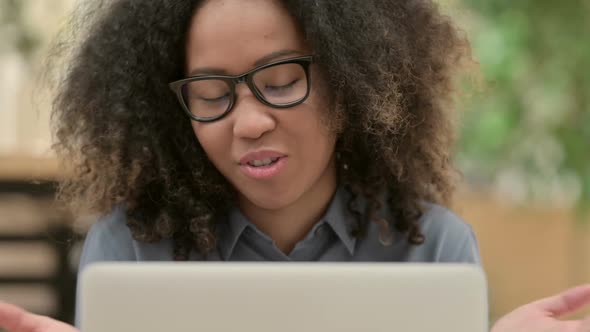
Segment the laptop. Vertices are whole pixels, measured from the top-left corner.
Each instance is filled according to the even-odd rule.
[[[487,288],[484,274],[480,267],[472,265],[388,263],[195,263],[168,262],[164,263],[101,263],[89,266],[81,275],[80,324],[82,332],[127,332],[131,331],[156,332],[339,332],[345,331],[382,332],[400,331],[405,332],[488,332]]]

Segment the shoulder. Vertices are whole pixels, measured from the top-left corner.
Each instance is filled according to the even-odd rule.
[[[118,207],[108,214],[101,217],[95,222],[87,233],[80,262],[81,268],[85,265],[94,261],[135,260],[135,252],[133,246],[133,239],[130,230],[126,224],[126,218],[124,210]]]
[[[159,260],[171,260],[172,256],[171,241],[166,239],[155,243],[145,243],[134,240],[130,229],[127,225],[127,219],[125,211],[123,207],[117,207],[110,213],[99,218],[95,224],[91,227],[86,237],[80,261],[79,269],[80,271],[89,264],[96,262],[107,261],[136,261]]]
[[[462,262],[471,262],[478,263],[480,262],[478,245],[472,227],[456,214],[447,208],[436,204],[426,203],[426,208],[419,222],[423,235],[425,236],[424,249],[431,253],[435,261]]]
[[[472,227],[465,221],[451,210],[441,205],[430,203],[426,203],[424,212],[419,220],[422,232],[425,234],[438,239],[442,237],[446,237],[450,240],[458,240],[468,237],[473,234]]]

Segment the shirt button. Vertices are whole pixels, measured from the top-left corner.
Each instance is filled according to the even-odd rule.
[[[327,230],[326,229],[327,226],[324,224],[322,225],[321,225],[316,229],[315,234],[316,236],[323,237],[325,234]]]
[[[249,238],[252,239],[252,238],[256,238],[257,235],[255,230],[250,227],[248,227],[244,229],[243,234]]]

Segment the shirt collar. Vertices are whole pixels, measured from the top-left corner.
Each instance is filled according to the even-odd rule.
[[[327,223],[342,242],[347,249],[350,255],[354,255],[356,242],[356,238],[352,234],[352,230],[355,223],[355,218],[349,211],[347,207],[347,202],[350,197],[350,193],[340,186],[334,195],[326,212],[317,224]],[[219,246],[220,252],[224,260],[229,260],[243,232],[250,224],[246,217],[241,213],[237,207],[233,207],[229,213],[227,223],[220,225],[219,240]]]
[[[249,224],[249,222],[236,206],[231,210],[228,216],[227,223],[222,224],[220,228],[219,237],[218,237],[220,242],[219,245],[220,252],[224,260],[229,260],[234,250],[234,249],[242,234]]]
[[[356,222],[355,218],[348,209],[347,204],[351,194],[343,188],[339,187],[334,196],[324,216],[321,220],[327,222],[345,246],[351,255],[354,255],[356,242],[356,238],[352,234],[352,230]]]

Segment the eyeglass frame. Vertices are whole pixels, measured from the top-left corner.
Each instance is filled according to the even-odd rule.
[[[309,97],[311,89],[311,77],[309,68],[313,60],[313,55],[306,55],[275,61],[259,66],[239,75],[197,75],[182,79],[169,83],[169,87],[176,95],[184,111],[192,120],[200,122],[211,122],[216,121],[226,116],[232,111],[237,100],[236,85],[242,83],[246,83],[248,87],[258,101],[268,106],[279,109],[283,109],[292,107],[301,104]],[[253,82],[253,75],[260,71],[275,66],[290,63],[299,64],[304,70],[307,82],[307,90],[304,96],[298,100],[290,103],[280,104],[274,104],[267,101]],[[194,81],[205,80],[209,80],[214,79],[225,81],[228,85],[231,99],[227,109],[220,115],[213,117],[200,117],[193,114],[186,103],[183,96],[182,89],[184,85]]]

